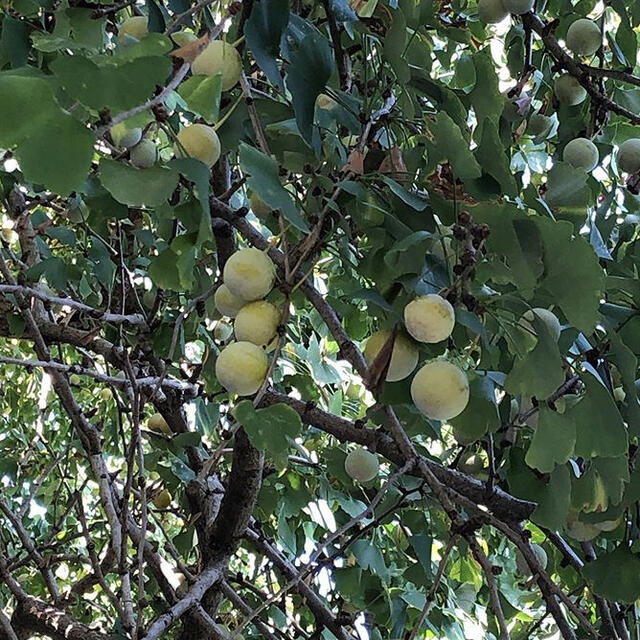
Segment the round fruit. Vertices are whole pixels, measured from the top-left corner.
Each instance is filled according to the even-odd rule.
[[[532,11],[536,0],[504,0],[504,6],[506,10],[513,14],[520,15]]]
[[[113,141],[116,146],[126,148],[130,148],[139,143],[142,137],[142,129],[138,127],[130,128],[123,122],[113,125],[110,129],[110,134]]]
[[[148,168],[154,165],[157,159],[157,152],[156,145],[151,140],[143,139],[131,149],[129,157],[132,165],[138,168]]]
[[[560,336],[561,330],[561,326],[557,317],[551,312],[543,308],[534,308],[524,313],[520,322],[520,325],[533,334],[536,335],[534,324],[533,326],[534,316],[541,320],[546,325],[547,329],[553,340],[557,342]]]
[[[631,138],[620,144],[617,155],[617,164],[620,170],[627,173],[635,173],[640,171],[640,139],[636,138]]]
[[[112,392],[109,388],[105,388],[101,390],[99,394],[101,399],[106,402],[110,400],[112,397]]]
[[[548,559],[547,555],[543,547],[536,543],[532,543],[531,548],[538,562],[543,570],[547,568]],[[516,555],[516,563],[518,572],[525,576],[531,576],[532,574],[531,570],[523,555],[519,549]]]
[[[159,509],[164,509],[168,508],[171,503],[172,499],[171,493],[167,489],[163,489],[153,497],[153,502],[154,506]]]
[[[12,226],[2,226],[1,232],[3,237],[7,243],[11,244],[17,241],[19,236],[14,230]]]
[[[234,330],[235,336],[238,341],[247,341],[262,347],[264,347],[276,336],[277,328],[280,323],[281,315],[277,308],[269,302],[262,300],[248,303],[239,311],[235,319],[234,326]]]
[[[483,470],[485,466],[483,458],[477,454],[473,454],[465,460],[461,461],[458,467],[460,471],[469,474],[474,474],[478,473]]]
[[[448,338],[452,333],[455,323],[455,314],[454,309],[448,300],[436,294],[428,294],[414,300],[407,305],[404,310],[405,325],[410,335],[417,341],[427,343],[437,343]]]
[[[146,309],[152,309],[155,303],[156,297],[156,291],[152,289],[144,292],[142,299],[142,303]]]
[[[147,428],[151,431],[162,433],[169,435],[172,433],[170,428],[163,416],[159,413],[154,413],[147,421]]]
[[[379,468],[379,463],[376,455],[363,448],[359,448],[350,452],[345,459],[344,467],[346,472],[351,478],[360,482],[367,482],[373,479],[378,474]]]
[[[219,382],[228,391],[243,396],[248,396],[256,393],[265,380],[268,368],[268,358],[261,348],[250,342],[233,342],[220,352],[215,364],[215,372]]]
[[[81,378],[78,374],[73,374],[69,376],[69,383],[72,385],[77,386],[81,384]]]
[[[233,334],[233,329],[231,325],[221,320],[217,321],[214,327],[214,338],[220,342],[224,342]]]
[[[586,18],[580,18],[572,23],[568,29],[565,41],[568,48],[577,55],[582,56],[589,56],[594,54],[600,47],[602,43],[602,38],[600,29],[594,21]]]
[[[337,106],[337,102],[330,96],[324,93],[318,95],[316,102],[316,106],[322,109],[326,110],[330,110]]]
[[[458,367],[444,360],[437,360],[424,365],[414,376],[411,386],[411,393],[414,404],[426,417],[443,421],[448,420],[462,413],[469,401],[469,384],[466,374]]]
[[[275,266],[267,254],[256,248],[246,248],[235,252],[226,262],[223,272],[224,283],[233,294],[247,301],[257,300],[266,296],[273,287],[275,279]]]
[[[496,24],[508,17],[509,13],[504,5],[503,0],[478,0],[478,16],[481,21],[488,24]]]
[[[553,119],[549,116],[535,112],[529,119],[527,129],[527,133],[533,136],[540,136],[550,131],[553,125]]]
[[[196,34],[191,31],[182,30],[175,33],[171,34],[171,38],[177,46],[181,47],[197,39]]]
[[[265,217],[273,210],[254,192],[252,192],[250,197],[250,201],[251,209],[256,216],[260,218]]]
[[[563,160],[576,168],[581,168],[587,171],[591,171],[597,166],[599,159],[599,153],[597,148],[588,138],[576,138],[568,143],[563,150]]]
[[[613,389],[613,395],[616,401],[620,402],[624,402],[625,398],[626,398],[626,394],[625,390],[621,387],[620,386]]]
[[[196,57],[192,64],[192,72],[195,74],[200,74],[212,76],[222,73],[222,90],[226,91],[230,89],[238,82],[242,69],[242,60],[237,50],[232,45],[220,40],[214,40],[208,44],[206,48]]]
[[[386,381],[391,382],[396,382],[402,380],[410,375],[417,365],[419,356],[416,346],[404,335],[398,334],[395,340],[389,365],[386,377]],[[386,330],[376,332],[368,338],[363,354],[368,365],[372,364],[376,357],[387,341],[391,334],[391,331]]]
[[[222,284],[216,291],[214,295],[214,303],[216,308],[222,315],[234,318],[237,314],[247,303],[245,299],[233,294],[225,284]]]
[[[216,163],[221,154],[221,148],[218,136],[214,128],[203,124],[193,124],[185,127],[180,130],[177,136],[177,141],[174,147],[176,157],[191,157],[201,161],[210,168]]]
[[[118,39],[121,44],[126,44],[136,42],[142,39],[148,35],[147,16],[134,16],[126,19],[119,25],[118,32]]]
[[[573,106],[580,104],[586,99],[587,93],[578,80],[569,74],[564,74],[555,79],[554,86],[554,91],[556,96],[560,102]]]
[[[360,385],[350,382],[345,391],[345,397],[351,400],[355,400],[359,399],[362,393],[362,388]]]

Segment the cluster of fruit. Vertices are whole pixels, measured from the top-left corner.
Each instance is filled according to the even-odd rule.
[[[220,40],[213,40],[193,60],[191,70],[194,75],[213,76],[221,74],[221,90],[226,91],[236,86],[241,74],[242,62],[239,53],[232,45]],[[181,128],[175,137],[174,152],[176,157],[191,157],[201,161],[208,167],[212,167],[220,157],[221,147],[215,127],[202,123],[190,123]],[[113,125],[110,130],[111,139],[116,146],[128,150],[129,162],[137,168],[147,168],[152,166],[158,161],[158,146],[153,139],[145,136],[141,128],[125,121]],[[122,22],[119,28],[119,43],[124,45],[141,40],[148,35],[148,25],[146,16],[133,16]],[[177,45],[183,46],[196,39],[196,35],[188,31],[182,31],[171,36]]]

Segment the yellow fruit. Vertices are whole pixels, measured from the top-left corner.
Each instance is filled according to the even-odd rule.
[[[404,310],[405,325],[410,335],[419,342],[436,343],[446,339],[451,335],[455,324],[455,313],[451,304],[444,298],[436,294],[429,294],[418,298],[407,305]]]
[[[251,209],[256,216],[260,218],[265,217],[273,210],[253,191],[250,197],[250,201]]]
[[[192,72],[195,74],[200,74],[212,76],[221,73],[222,75],[222,90],[226,91],[232,88],[239,80],[242,68],[242,60],[237,50],[232,45],[220,40],[216,40],[211,42],[195,59],[192,64]]]
[[[508,17],[509,13],[505,8],[502,0],[478,0],[478,16],[481,21],[488,24],[496,24]]]
[[[233,294],[249,301],[257,300],[266,296],[272,290],[275,279],[275,266],[267,254],[255,248],[246,248],[235,252],[229,259],[225,265],[223,273],[224,283]]]
[[[272,304],[263,300],[249,303],[240,310],[237,315],[234,324],[234,330],[235,336],[238,341],[247,341],[262,347],[265,347],[276,335],[277,328],[280,323],[281,315],[277,308]]]
[[[330,96],[324,93],[318,95],[316,102],[316,106],[321,109],[330,110],[337,106],[337,102]]]
[[[158,493],[154,496],[153,501],[154,506],[159,509],[164,509],[168,508],[171,503],[172,499],[171,493],[168,490],[164,489]]]
[[[148,34],[147,16],[134,16],[126,19],[119,25],[118,32],[118,39],[121,44],[133,43],[145,38]]]
[[[101,390],[99,394],[101,399],[106,402],[110,400],[112,396],[113,395],[111,390],[107,388],[105,388]]]
[[[216,291],[214,297],[214,303],[217,310],[223,315],[234,318],[241,309],[247,304],[246,300],[233,294],[225,284],[222,284]]]
[[[469,401],[469,384],[466,374],[458,367],[443,360],[436,360],[423,366],[414,377],[411,386],[411,394],[416,407],[425,415],[430,418],[440,420],[448,420],[462,413]]]
[[[379,468],[379,463],[376,455],[361,447],[350,452],[345,459],[344,467],[346,472],[351,478],[360,482],[367,482],[371,480],[378,474]]]
[[[147,428],[151,431],[162,433],[169,435],[172,433],[170,428],[163,416],[159,413],[154,413],[147,421]]]
[[[228,323],[221,321],[217,321],[214,327],[214,338],[219,341],[224,342],[230,337],[233,332],[233,328]]]
[[[142,129],[138,127],[128,127],[125,122],[114,124],[110,129],[110,134],[113,141],[116,146],[125,148],[129,148],[139,143],[142,137]]]
[[[580,83],[571,74],[564,74],[555,79],[554,86],[554,92],[560,103],[565,103],[571,106],[577,105],[581,103],[586,99],[587,93]]]
[[[154,165],[157,159],[157,149],[155,144],[151,140],[143,139],[131,149],[129,157],[132,165],[138,168],[148,168]]]
[[[201,161],[210,169],[218,160],[221,153],[221,148],[218,136],[214,128],[203,124],[191,124],[181,129],[177,135],[177,141],[174,146],[174,150],[176,157],[191,157]]]
[[[390,364],[387,372],[386,381],[391,382],[396,382],[402,380],[410,375],[417,365],[419,355],[416,347],[409,338],[402,334],[397,334],[394,344]],[[367,341],[363,354],[368,365],[371,365],[391,334],[391,331],[386,330],[384,331],[379,331],[371,335]]]
[[[548,559],[547,555],[543,547],[533,542],[531,545],[532,550],[543,570],[547,568]],[[518,572],[525,576],[531,576],[532,574],[531,570],[523,555],[519,549],[516,555],[516,563]]]
[[[545,324],[548,331],[554,341],[558,341],[561,331],[560,323],[557,317],[551,312],[543,308],[534,308],[524,313],[519,323],[526,330],[536,336],[535,326],[533,325],[534,315]]]
[[[631,138],[620,144],[617,155],[617,165],[620,170],[627,173],[635,173],[640,171],[640,139],[636,138]]]
[[[518,15],[521,15],[530,11],[532,11],[535,1],[536,0],[503,0],[504,5],[505,9],[511,13]]]
[[[599,153],[597,147],[589,139],[580,137],[570,141],[565,147],[563,151],[563,160],[576,168],[581,168],[587,171],[591,171],[597,166],[599,159]]]
[[[568,48],[577,55],[582,56],[589,56],[594,54],[600,47],[602,43],[602,38],[599,26],[592,20],[586,18],[582,18],[573,22],[568,29],[565,41]]]
[[[243,396],[248,396],[256,393],[265,380],[268,368],[268,358],[261,348],[249,342],[233,342],[220,352],[215,364],[216,376],[221,385],[228,391]]]

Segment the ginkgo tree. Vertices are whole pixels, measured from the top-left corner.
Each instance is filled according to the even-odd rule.
[[[97,0],[4,0],[0,9],[0,640],[125,639],[414,640],[422,638],[543,638],[628,640],[640,633],[640,502],[638,360],[640,353],[640,77],[637,73],[640,4],[632,0],[243,0]]]

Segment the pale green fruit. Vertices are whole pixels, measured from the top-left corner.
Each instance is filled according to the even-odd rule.
[[[451,419],[462,413],[469,401],[469,384],[466,374],[458,367],[444,360],[436,360],[425,365],[417,372],[412,381],[411,388],[411,396],[416,406],[426,417],[443,421]]]
[[[154,306],[156,298],[156,290],[148,290],[143,294],[142,301],[143,306],[150,310]]]
[[[452,333],[455,323],[455,312],[448,300],[436,294],[428,294],[414,300],[407,305],[404,310],[405,325],[410,335],[417,341],[427,343],[437,343],[448,338]]]
[[[262,347],[266,347],[276,335],[277,329],[281,319],[281,314],[275,306],[269,302],[262,300],[247,303],[238,313],[235,319],[234,326],[234,330],[235,336],[238,341],[247,341]]]
[[[233,331],[233,327],[229,324],[223,321],[216,321],[214,328],[214,338],[220,342],[224,342],[232,335]]]
[[[404,335],[398,334],[395,340],[389,365],[386,377],[386,381],[391,382],[396,382],[404,379],[410,375],[417,365],[419,356],[416,346]],[[369,337],[366,343],[363,354],[366,361],[369,366],[373,363],[376,357],[391,335],[391,331],[386,330],[376,332]]]
[[[576,138],[568,143],[563,150],[563,160],[576,168],[580,168],[586,171],[591,171],[597,166],[599,159],[599,153],[597,147],[588,138]]]
[[[631,138],[620,144],[617,155],[617,165],[621,171],[632,174],[640,171],[640,139],[636,138]]]
[[[112,392],[109,388],[105,388],[101,390],[99,394],[101,399],[106,402],[110,400],[113,396]]]
[[[163,489],[153,497],[153,502],[154,506],[159,509],[164,509],[168,508],[171,503],[172,499],[171,493],[167,489]]]
[[[130,150],[129,158],[132,165],[138,168],[148,168],[154,165],[157,160],[157,149],[155,144],[151,140],[143,139]]]
[[[594,54],[600,47],[602,43],[602,38],[600,29],[594,21],[586,18],[582,18],[573,22],[568,29],[565,41],[568,48],[577,55],[582,56],[589,56]]]
[[[147,426],[148,430],[169,435],[172,433],[170,428],[163,416],[159,413],[154,413],[147,421]]]
[[[626,393],[622,387],[618,387],[614,388],[613,393],[615,400],[619,402],[623,402],[624,401],[626,397]]]
[[[245,299],[233,294],[225,284],[222,284],[216,291],[214,295],[214,303],[217,310],[223,315],[231,318],[235,318],[237,314],[247,303]]]
[[[3,225],[1,230],[2,236],[8,244],[12,244],[18,241],[19,237],[17,233],[14,230],[12,226],[8,225],[5,226]]]
[[[113,141],[117,147],[130,148],[139,143],[142,138],[142,129],[138,127],[129,128],[125,122],[114,124],[110,129],[110,134]]]
[[[506,10],[513,14],[520,15],[532,11],[536,0],[504,0],[504,6]]]
[[[546,326],[553,340],[557,342],[560,336],[561,330],[561,326],[557,317],[549,310],[542,308],[534,308],[524,313],[520,322],[521,326],[534,335],[536,335],[534,324],[533,326],[534,316],[540,319]]]
[[[352,382],[350,382],[345,391],[345,397],[351,400],[355,400],[359,399],[362,393],[362,387]]]
[[[196,34],[190,31],[182,30],[174,33],[170,36],[173,41],[180,47],[181,47],[197,39]]]
[[[527,129],[527,133],[535,137],[544,135],[549,133],[553,125],[553,118],[539,113],[534,113],[529,119]]]
[[[251,209],[256,216],[260,218],[266,217],[273,210],[253,191],[250,197],[250,201]]]
[[[580,104],[586,99],[587,93],[578,80],[569,74],[564,74],[555,79],[554,86],[554,91],[556,96],[560,102],[573,106]]]
[[[69,376],[69,382],[71,385],[78,386],[81,384],[81,378],[78,374],[73,374]]]
[[[379,473],[379,463],[376,455],[363,448],[359,448],[350,452],[345,459],[344,467],[346,472],[351,478],[360,482],[367,482],[373,479]]]
[[[479,454],[474,454],[459,463],[458,469],[464,473],[471,474],[475,474],[481,472],[485,467],[485,461]]]
[[[533,542],[531,545],[532,550],[543,570],[546,569],[548,562],[548,557],[543,547]],[[524,576],[530,577],[532,574],[531,570],[522,553],[518,549],[516,556],[516,563],[518,572]]]
[[[176,157],[191,157],[201,161],[210,169],[218,160],[221,153],[221,145],[217,134],[214,128],[210,126],[202,124],[192,124],[181,129],[177,135],[177,141],[174,147]]]
[[[126,19],[119,25],[118,32],[118,39],[121,44],[133,43],[145,38],[148,34],[148,25],[146,16],[133,16]]]
[[[316,106],[321,109],[330,110],[336,107],[338,103],[330,96],[324,93],[318,95],[316,102]]]
[[[503,0],[478,0],[478,16],[481,21],[488,24],[495,24],[500,22],[509,16],[509,12],[504,5]]]
[[[228,391],[243,396],[248,396],[257,392],[265,380],[269,365],[267,357],[261,348],[250,342],[233,342],[220,352],[215,364],[216,376],[221,385]]]
[[[266,296],[273,287],[275,279],[275,266],[267,254],[255,248],[246,248],[235,252],[226,262],[223,272],[224,283],[233,294],[247,301],[257,300]]]
[[[192,64],[192,72],[195,74],[200,74],[212,76],[222,73],[222,90],[226,91],[232,88],[238,81],[240,77],[242,68],[242,60],[237,50],[232,45],[220,40],[214,40],[196,57]]]

